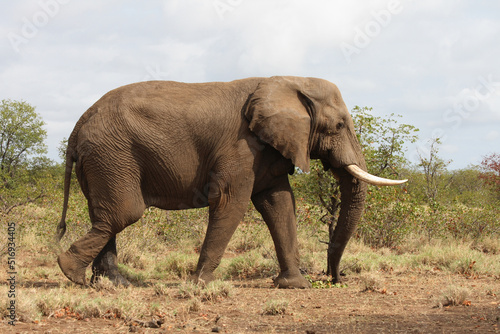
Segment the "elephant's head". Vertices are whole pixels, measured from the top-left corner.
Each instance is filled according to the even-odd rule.
[[[326,169],[330,169],[340,179],[341,203],[340,215],[334,235],[330,266],[334,280],[339,281],[339,262],[348,240],[354,231],[363,210],[366,193],[366,182],[378,185],[396,185],[407,181],[382,179],[367,173],[365,161],[355,133],[352,119],[336,85],[322,79],[291,77],[272,77],[261,82],[249,100],[245,115],[250,123],[250,129],[259,136],[261,140],[271,145],[303,171],[309,172],[309,159],[321,159]]]

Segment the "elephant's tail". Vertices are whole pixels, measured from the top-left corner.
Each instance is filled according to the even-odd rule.
[[[68,144],[66,152],[66,164],[65,168],[64,191],[64,198],[62,216],[60,221],[57,227],[56,237],[57,243],[61,240],[64,235],[66,231],[66,217],[68,206],[71,180],[73,165],[77,160],[78,156],[77,149],[77,142],[78,134],[83,125],[94,115],[98,112],[98,108],[91,107],[81,116],[74,128],[68,140]]]
[[[57,243],[61,240],[64,235],[66,231],[66,216],[68,207],[70,187],[72,171],[73,167],[74,159],[73,151],[69,142],[66,157],[65,177],[64,182],[64,198],[62,216],[60,221],[57,227],[56,237]]]

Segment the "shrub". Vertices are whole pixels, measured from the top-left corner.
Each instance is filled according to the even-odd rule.
[[[364,215],[358,229],[358,236],[364,240],[367,244],[373,247],[385,247],[392,248],[398,245],[406,239],[415,231],[415,218],[419,212],[418,207],[414,202],[409,194],[403,188],[393,187],[378,188],[374,187],[370,187],[367,198],[367,204]]]

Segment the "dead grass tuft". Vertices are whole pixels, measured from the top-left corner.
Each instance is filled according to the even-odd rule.
[[[219,271],[222,273],[222,277],[226,279],[233,278],[244,279],[270,276],[277,273],[278,267],[277,263],[272,259],[267,259],[257,250],[252,250],[236,257],[224,260],[221,264]]]
[[[362,291],[376,291],[382,288],[383,284],[382,278],[374,273],[366,273],[361,275],[360,276],[360,282],[362,287]]]
[[[467,299],[471,296],[471,292],[468,288],[461,286],[449,286],[447,289],[437,302],[436,307],[457,306],[470,306],[471,302]]]
[[[103,291],[114,292],[118,289],[108,277],[99,277],[93,287],[96,291]]]
[[[156,296],[167,296],[169,293],[169,288],[166,284],[162,283],[155,283],[153,287]]]
[[[79,320],[87,318],[103,318],[118,319],[143,318],[152,316],[162,311],[162,306],[153,302],[146,302],[144,296],[142,289],[117,289],[111,293],[105,289],[97,291],[93,289],[83,288],[72,286],[48,290],[18,288],[18,295],[16,307],[16,312],[19,321],[25,322],[40,321],[43,317],[54,318],[73,318]],[[3,311],[6,310],[7,305],[2,302],[1,305]],[[2,311],[3,318],[7,315]]]
[[[289,304],[288,300],[284,299],[270,299],[264,304],[263,308],[263,312],[261,312],[265,315],[283,315],[285,314]]]
[[[187,279],[196,268],[197,260],[197,254],[188,254],[180,252],[171,252],[166,255],[165,259],[160,261],[155,265],[154,269],[154,273],[155,277],[160,278],[174,278]]]
[[[196,284],[190,281],[184,282],[180,284],[178,292],[178,298],[187,299],[198,299],[204,302],[217,302],[222,300],[230,296],[233,288],[231,283],[223,281],[216,280],[209,283],[205,286],[203,286],[200,284]]]

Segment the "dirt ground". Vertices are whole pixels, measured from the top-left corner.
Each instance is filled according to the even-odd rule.
[[[466,277],[458,275],[447,275],[440,273],[411,273],[403,274],[383,273],[378,275],[379,287],[373,291],[363,291],[365,286],[360,277],[347,278],[347,287],[337,288],[297,290],[281,290],[273,288],[270,279],[234,281],[231,295],[217,302],[203,302],[198,311],[189,311],[189,300],[175,298],[179,282],[172,284],[166,296],[156,296],[152,288],[132,288],[143,290],[141,295],[149,301],[166,302],[168,311],[153,319],[79,319],[73,315],[45,318],[37,323],[18,323],[13,327],[1,322],[0,333],[169,333],[173,332],[190,333],[280,333],[284,332],[311,333],[500,333],[500,281],[498,277]],[[449,286],[466,287],[470,292],[468,299],[460,306],[439,306],[439,300]],[[283,314],[273,315],[263,314],[267,301],[285,300],[288,304]],[[147,328],[152,325],[159,325],[159,328]],[[50,288],[49,284],[39,289]]]

